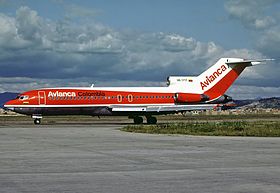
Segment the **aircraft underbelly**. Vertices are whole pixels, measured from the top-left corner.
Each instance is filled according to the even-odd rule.
[[[112,115],[112,112],[107,108],[109,107],[58,107],[60,108],[54,107],[28,107],[24,108],[15,108],[14,111],[21,114],[31,115],[35,114],[39,114],[43,116],[46,115],[89,115],[94,116],[103,115],[105,116]]]
[[[218,104],[202,104],[186,105],[178,104],[176,105],[164,105],[156,106],[150,105],[136,106],[114,105],[107,106],[85,107],[81,106],[75,107],[50,107],[46,106],[42,107],[38,106],[39,107],[15,107],[14,111],[21,114],[32,115],[36,114],[44,116],[45,115],[81,115],[100,116],[123,115],[140,115],[153,114],[155,115],[180,112],[186,111],[197,110],[207,110],[214,109]]]

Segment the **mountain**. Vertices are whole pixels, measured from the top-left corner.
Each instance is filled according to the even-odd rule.
[[[236,107],[241,107],[255,102],[259,100],[257,99],[245,99],[243,100],[234,100],[234,103],[238,106]]]
[[[248,100],[238,100],[234,101],[237,106],[237,107],[244,108],[261,108],[265,109],[267,108],[280,109],[280,97],[273,97],[271,98],[258,99]]]
[[[4,93],[0,93],[0,108],[3,108],[4,103],[12,99],[17,98],[15,97],[19,94],[18,93],[6,92]]]

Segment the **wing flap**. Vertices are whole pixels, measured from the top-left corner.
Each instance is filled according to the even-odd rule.
[[[148,107],[133,107],[129,106],[131,107],[125,106],[117,106],[119,107],[114,107],[113,106],[112,111],[119,112],[146,112],[147,108]]]

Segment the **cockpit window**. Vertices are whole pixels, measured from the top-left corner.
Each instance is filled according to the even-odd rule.
[[[26,100],[30,97],[26,95],[22,95],[24,96],[19,96],[16,98],[22,100]]]

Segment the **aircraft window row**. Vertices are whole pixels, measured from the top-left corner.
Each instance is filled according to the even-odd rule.
[[[123,99],[125,98],[130,100],[135,99],[167,99],[173,98],[170,96],[134,96],[130,95],[125,97],[123,96],[117,95],[119,96],[93,96],[75,97],[71,97],[73,96],[67,97],[48,97],[49,100],[102,100],[119,99],[117,100]]]

